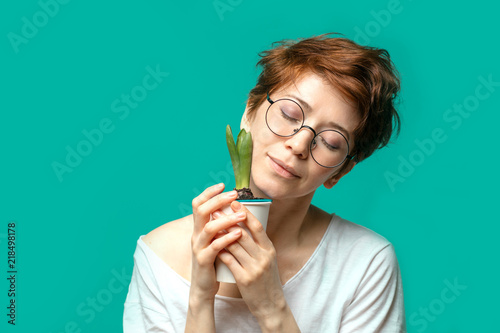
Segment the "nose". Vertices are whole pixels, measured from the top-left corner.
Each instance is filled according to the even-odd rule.
[[[286,147],[292,150],[292,152],[300,158],[303,159],[307,158],[309,152],[309,148],[312,140],[316,134],[314,130],[310,127],[305,125],[294,134],[294,135],[290,137],[285,141]],[[303,129],[309,129],[309,131]]]

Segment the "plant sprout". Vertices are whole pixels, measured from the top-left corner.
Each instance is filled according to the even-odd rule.
[[[238,192],[238,199],[254,199],[253,195],[249,187],[253,145],[252,140],[251,133],[242,128],[237,137],[236,143],[235,143],[230,125],[227,125],[226,130],[226,140],[232,163],[235,176],[236,186],[235,190]]]

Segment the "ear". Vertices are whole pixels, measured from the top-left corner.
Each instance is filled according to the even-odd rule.
[[[322,184],[326,187],[324,188],[330,189],[335,185],[337,184],[340,179],[351,171],[356,164],[357,163],[352,160],[350,160],[348,164],[341,169],[338,173],[332,176],[325,182]]]
[[[243,129],[244,129],[248,132],[250,132],[250,125],[251,123],[248,116],[248,112],[249,106],[248,102],[247,102],[244,114],[243,114],[240,125],[240,130]]]

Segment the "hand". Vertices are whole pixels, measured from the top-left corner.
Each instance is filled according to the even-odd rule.
[[[250,310],[262,326],[264,321],[272,317],[279,320],[281,315],[283,315],[288,307],[285,300],[282,287],[278,268],[275,248],[266,233],[262,225],[248,209],[237,202],[233,202],[230,207],[236,212],[246,212],[246,218],[244,221],[250,233],[248,233],[245,229],[241,229],[241,235],[236,242],[231,243],[226,246],[226,250],[221,251],[218,256],[229,268],[234,276],[241,294]],[[221,216],[216,220],[225,218],[224,213],[216,212],[213,217]],[[228,228],[229,233],[239,229],[240,227],[237,226]]]
[[[213,302],[219,287],[216,277],[214,264],[217,254],[223,249],[238,239],[241,235],[241,227],[226,234],[222,230],[227,229],[244,220],[247,215],[243,212],[226,215],[218,219],[210,221],[210,215],[215,211],[230,204],[236,199],[237,193],[233,191],[226,193],[222,193],[225,184],[219,184],[208,188],[192,201],[194,226],[191,240],[192,254],[192,268],[190,297],[198,301],[209,301]]]

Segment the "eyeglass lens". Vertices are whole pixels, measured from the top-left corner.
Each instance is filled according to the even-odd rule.
[[[304,122],[304,115],[302,110],[298,104],[291,100],[283,99],[274,102],[269,108],[266,115],[266,121],[270,130],[277,135],[282,136],[291,136],[300,130]],[[341,134],[335,130],[326,130],[318,133],[311,143],[311,154],[314,160],[319,164],[326,167],[332,167],[336,166],[344,161],[348,153],[348,144],[346,138]]]

